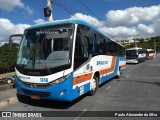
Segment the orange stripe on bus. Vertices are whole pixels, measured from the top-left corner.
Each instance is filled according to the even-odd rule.
[[[82,75],[75,77],[74,77],[73,81],[73,85],[74,85],[90,80],[92,78],[92,74],[94,73],[89,73],[87,74]],[[116,60],[116,56],[113,56],[112,59],[111,67],[107,69],[103,70],[100,71],[100,73],[101,75],[106,74],[113,71],[115,66]]]
[[[94,73],[89,73],[87,74],[82,75],[75,77],[74,77],[73,81],[73,85],[75,85],[89,80],[92,78],[92,74]]]
[[[110,68],[103,70],[100,71],[100,74],[103,75],[113,71],[114,69],[115,64],[116,60],[116,56],[113,56],[111,66]]]

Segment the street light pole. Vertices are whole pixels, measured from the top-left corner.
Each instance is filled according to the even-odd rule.
[[[51,10],[51,14],[48,18],[48,21],[51,22],[53,21],[52,12],[52,0],[47,0],[47,8],[48,6]]]

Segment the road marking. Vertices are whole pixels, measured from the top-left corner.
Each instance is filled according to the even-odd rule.
[[[106,88],[107,90],[111,88],[111,86],[109,86]]]
[[[80,117],[81,119],[81,117],[87,110],[88,109],[84,109],[74,120],[78,120]]]

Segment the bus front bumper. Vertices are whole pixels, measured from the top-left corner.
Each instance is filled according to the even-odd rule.
[[[60,101],[71,101],[73,100],[72,95],[72,84],[73,74],[63,82],[59,84],[55,85],[45,88],[34,88],[28,87],[21,83],[20,81],[16,80],[15,83],[17,91],[17,93],[22,94],[20,95],[30,96],[31,98],[35,97],[39,97],[41,99],[57,100]]]
[[[138,60],[134,59],[132,60],[126,60],[126,63],[138,63]]]

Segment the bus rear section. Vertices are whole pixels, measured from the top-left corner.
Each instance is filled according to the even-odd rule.
[[[95,28],[82,21],[76,20],[74,21],[63,21],[44,24],[31,27],[25,30],[24,35],[19,48],[18,52],[18,56],[15,70],[16,72],[16,87],[19,98],[25,96],[29,96],[33,99],[46,99],[62,101],[72,101],[77,98],[84,94],[89,92],[90,95],[94,95],[99,85],[103,83],[113,77],[118,76],[124,71],[126,66],[125,51],[124,47],[119,44],[115,42]]]
[[[155,58],[156,54],[154,50],[152,49],[148,49],[146,50],[147,52],[147,60],[151,60],[151,59]]]

